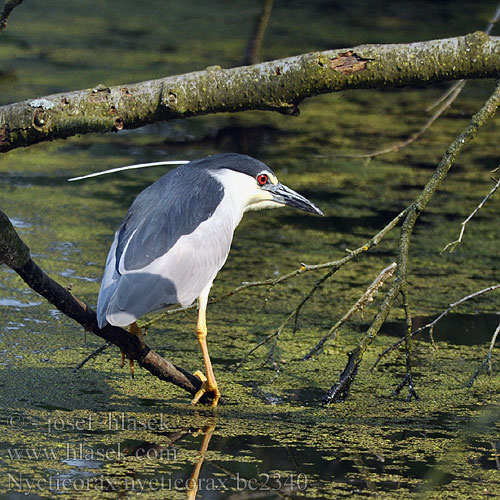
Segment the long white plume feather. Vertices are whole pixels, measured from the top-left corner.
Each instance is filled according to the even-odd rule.
[[[82,176],[71,178],[67,180],[70,182],[99,176],[122,171],[127,170],[143,168],[165,165],[181,165],[189,163],[191,161],[159,161],[161,162],[144,163],[125,166],[97,172],[90,174]]]

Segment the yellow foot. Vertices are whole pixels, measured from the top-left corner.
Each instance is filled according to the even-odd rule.
[[[191,402],[192,405],[197,404],[199,400],[205,393],[212,392],[213,394],[213,399],[211,405],[213,407],[217,406],[218,402],[220,398],[220,393],[218,389],[217,384],[210,384],[206,377],[202,372],[198,370],[193,374],[197,377],[202,381],[202,385],[195,395],[195,396]]]
[[[144,345],[143,336],[143,332],[136,322],[130,324],[128,330],[130,334],[136,335],[139,339],[142,345]],[[134,360],[129,359],[129,365],[132,378],[134,378],[135,374],[135,369]],[[125,364],[125,360],[126,354],[121,350],[121,368],[123,368]]]
[[[132,378],[136,377],[135,376],[135,369],[134,360],[130,359],[129,360],[129,365]],[[125,356],[126,358],[125,352],[121,351],[121,361],[120,365],[122,369],[123,368],[125,364]]]

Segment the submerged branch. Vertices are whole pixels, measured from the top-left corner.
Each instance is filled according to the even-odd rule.
[[[272,347],[267,357],[266,362],[272,358],[275,349],[280,336],[283,330],[296,313],[296,309],[291,312],[278,328],[277,330],[263,338],[258,343],[245,353],[243,357],[232,370],[233,373],[236,373],[246,361],[249,357],[252,354],[256,351],[263,345],[272,339],[275,339],[275,342]],[[276,366],[275,369],[276,372]]]
[[[500,332],[500,323],[495,330],[495,331],[490,342],[490,346],[486,357],[469,381],[467,385],[468,388],[471,388],[483,368],[486,366],[490,376],[492,373],[492,363],[491,365],[492,352],[496,342],[498,336]]]
[[[408,395],[405,401],[410,402],[413,397],[416,400],[420,400],[420,398],[415,390],[412,369],[412,336],[410,335],[412,328],[412,319],[410,310],[408,288],[407,282],[406,280],[403,287],[402,285],[401,293],[403,300],[403,307],[405,312],[406,326],[406,334],[405,357],[406,373],[403,379],[393,392],[393,396],[398,396],[402,389],[406,386],[408,386]]]
[[[465,80],[461,80],[462,84],[456,86],[451,94],[419,130],[410,135],[408,138],[393,144],[388,145],[369,153],[338,154],[326,155],[315,155],[316,157],[321,158],[334,157],[357,158],[369,159],[386,154],[397,151],[412,144],[420,138],[431,126],[451,105],[457,98],[465,84]]]
[[[342,325],[356,312],[364,308],[367,304],[373,300],[373,296],[379,288],[383,285],[385,281],[393,275],[396,267],[396,263],[392,263],[391,265],[382,270],[376,278],[370,285],[364,293],[358,300],[340,320],[336,322],[329,331],[302,359],[303,361],[311,359],[316,354],[317,354],[326,342],[336,337],[337,332]]]
[[[449,305],[447,309],[443,312],[431,322],[411,332],[412,338],[428,328],[432,332],[437,323],[447,315],[452,309],[465,302],[481,295],[500,288],[500,284],[496,284],[468,295]],[[405,336],[383,351],[379,356],[371,368],[371,370],[375,369],[383,357],[391,352],[407,340]]]
[[[268,335],[262,339],[244,355],[233,371],[237,371],[248,358],[252,354],[269,340],[279,338],[282,331],[292,318],[296,318],[304,304],[309,300],[322,283],[330,277],[338,270],[357,256],[367,251],[378,244],[382,240],[386,234],[390,232],[408,212],[407,208],[400,213],[380,231],[365,244],[353,251],[349,251],[349,255],[340,260],[317,265],[307,266],[304,263],[299,269],[275,279],[257,282],[248,283],[237,288],[217,300],[221,300],[240,291],[251,286],[261,286],[263,285],[272,286],[292,278],[307,271],[330,268],[329,272],[317,281],[310,291],[292,312],[285,319],[276,331]],[[380,274],[391,269],[393,273],[393,266],[390,266]]]
[[[30,257],[29,249],[19,237],[6,215],[0,210],[0,264],[5,263],[11,268],[24,280],[27,285],[50,302],[62,312],[83,326],[85,330],[90,332],[119,347],[129,359],[137,361],[141,366],[160,379],[174,384],[190,393],[195,394],[201,385],[201,381],[195,376],[183,369],[172,364],[140,341],[138,336],[129,334],[126,330],[108,324],[100,330],[95,312],[74,296],[65,288],[50,278]]]
[[[96,349],[91,353],[83,360],[74,367],[72,371],[75,373],[83,367],[86,363],[95,358],[113,344],[109,343],[111,342],[107,342],[104,344]]]
[[[498,76],[500,53],[500,38],[487,36],[481,32],[454,38],[405,44],[367,45],[350,48],[311,53],[250,66],[226,69],[214,66],[202,71],[133,84],[110,87],[99,85],[91,89],[56,94],[0,107],[0,153],[45,141],[87,133],[117,131],[139,127],[155,122],[221,112],[237,112],[247,110],[270,110],[294,115],[298,113],[298,104],[307,97],[346,89],[398,87],[413,84],[426,84],[464,78],[490,78]]]
[[[434,194],[446,177],[456,158],[470,141],[475,137],[478,131],[495,113],[497,108],[500,104],[500,81],[497,81],[494,92],[479,111],[472,117],[470,123],[448,148],[433,174],[420,194],[408,208],[407,214],[402,226],[399,241],[396,273],[394,282],[384,299],[374,320],[354,350],[350,353],[348,362],[338,380],[322,398],[322,403],[342,402],[347,397],[358,370],[364,354],[382,326],[390,311],[395,300],[401,292],[405,293],[407,288],[407,270],[411,235],[417,219],[426,207]]]

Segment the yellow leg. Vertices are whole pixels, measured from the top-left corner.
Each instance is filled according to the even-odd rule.
[[[141,342],[142,344],[143,342],[143,333],[140,327],[139,328],[136,322],[135,322],[130,325],[129,324],[128,331],[132,334],[138,336]],[[130,359],[129,360],[129,365],[132,378],[134,378],[135,374],[135,369],[134,360]],[[121,353],[121,365],[122,369],[125,363],[125,354],[122,350]]]
[[[195,375],[202,380],[202,385],[191,402],[195,405],[203,395],[208,392],[213,392],[213,397],[212,406],[217,406],[220,396],[216,380],[214,375],[206,341],[207,334],[206,319],[206,309],[208,298],[208,291],[210,287],[200,295],[199,302],[197,332],[198,340],[202,351],[206,372],[206,377],[199,371],[195,372]]]

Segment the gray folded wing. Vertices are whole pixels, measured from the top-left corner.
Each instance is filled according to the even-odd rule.
[[[145,314],[174,304],[189,305],[196,299],[204,288],[211,283],[227,258],[234,230],[232,215],[221,184],[204,170],[186,165],[170,172],[145,190],[136,198],[119,229],[109,252],[98,301],[98,318],[100,327],[108,323],[123,326],[128,325]],[[217,211],[216,218],[211,216]]]

